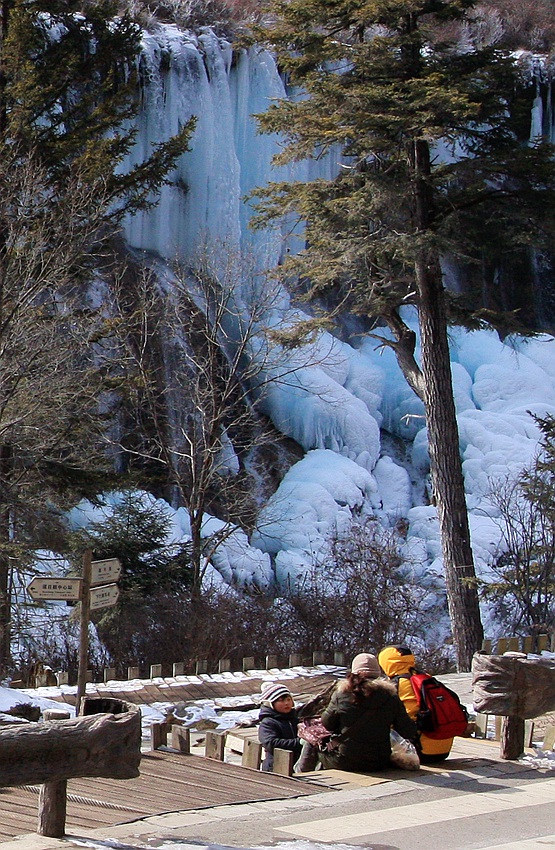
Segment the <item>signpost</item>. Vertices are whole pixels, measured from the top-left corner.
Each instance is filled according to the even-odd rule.
[[[82,577],[35,576],[27,587],[28,592],[33,600],[66,601],[79,601],[80,636],[78,677],[76,699],[76,712],[79,712],[81,700],[85,693],[89,643],[88,634],[90,611],[115,605],[119,597],[119,589],[116,583],[121,574],[121,562],[116,558],[92,561],[92,550],[87,550],[83,556]]]
[[[115,605],[119,597],[119,589],[116,583],[112,583],[107,585],[91,588],[89,596],[90,600],[90,610],[96,610],[100,608],[107,607]]]
[[[81,578],[60,578],[52,576],[35,576],[27,587],[28,592],[34,601],[43,600],[74,601],[79,599],[81,594]]]
[[[111,559],[92,561],[91,566],[91,586],[95,586],[101,584],[107,584],[111,582],[115,582],[120,578],[121,572],[121,562],[116,558]]]

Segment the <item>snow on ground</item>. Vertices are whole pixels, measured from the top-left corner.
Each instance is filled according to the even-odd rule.
[[[65,706],[53,698],[56,692],[60,693],[59,689],[54,689],[52,693],[52,698],[48,697],[42,696],[35,692],[14,689],[0,686],[0,725],[12,722],[27,722],[19,717],[14,717],[4,713],[22,704],[35,706],[40,708],[42,712],[48,709],[67,709],[71,715],[75,714],[74,709],[70,706]]]

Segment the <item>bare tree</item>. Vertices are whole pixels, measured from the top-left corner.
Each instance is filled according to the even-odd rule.
[[[491,494],[492,503],[498,508],[501,534],[500,550],[491,567],[491,580],[481,582],[482,595],[492,603],[499,621],[514,634],[533,635],[551,631],[555,624],[555,531],[554,496],[552,474],[541,469],[536,461],[518,476],[497,484]]]
[[[438,621],[445,606],[445,594],[431,576],[425,583],[412,562],[402,551],[403,540],[394,529],[384,530],[376,520],[370,519],[352,522],[348,535],[335,535],[331,540],[328,558],[308,573],[287,595],[287,601],[293,611],[294,630],[298,638],[298,646],[306,652],[339,649],[351,655],[361,651],[377,651],[387,644],[409,642],[421,658],[431,660],[436,670],[447,665],[447,653],[442,651],[438,634],[433,627]]]
[[[14,567],[24,562],[25,551],[38,543],[45,543],[54,531],[59,510],[80,490],[86,489],[86,468],[93,469],[100,459],[102,422],[98,414],[97,398],[104,378],[93,362],[94,341],[102,332],[102,319],[82,296],[92,240],[97,238],[105,196],[103,179],[87,184],[76,175],[74,185],[69,185],[66,203],[44,203],[51,189],[47,173],[32,156],[20,157],[15,150],[13,159],[5,157],[0,164],[0,220],[2,228],[0,258],[0,668],[7,664],[10,653],[10,621],[11,575]]]
[[[123,318],[121,326],[122,367],[136,378],[125,382],[131,389],[121,414],[121,433],[116,437],[123,463],[151,474],[151,486],[177,507],[184,506],[189,516],[194,594],[199,592],[206,569],[217,548],[239,528],[250,530],[254,525],[258,505],[269,493],[271,484],[265,483],[263,455],[266,445],[281,438],[256,408],[267,380],[277,380],[273,350],[268,341],[266,322],[278,293],[266,280],[229,254],[225,267],[207,256],[189,273],[179,269],[168,290],[164,292],[154,276],[139,276],[131,287],[124,277],[115,289],[115,312]],[[219,527],[207,532],[208,513],[220,519]],[[287,364],[279,374],[279,380],[286,380]]]

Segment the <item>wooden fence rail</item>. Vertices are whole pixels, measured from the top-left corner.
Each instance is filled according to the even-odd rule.
[[[138,776],[141,756],[141,713],[137,707],[120,700],[87,699],[82,700],[83,716],[69,719],[69,713],[58,710],[45,711],[44,721],[0,729],[0,787],[40,784],[37,833],[59,839],[65,834],[67,791],[67,779],[82,777],[97,777],[117,779],[128,779]]]
[[[193,662],[178,661],[170,665],[152,664],[147,668],[136,666],[128,666],[124,680],[128,681],[141,678],[152,679],[190,674],[200,675],[231,672],[231,659],[221,659],[213,663],[206,659],[200,659]],[[259,669],[270,670],[286,667],[315,666],[328,664],[343,667],[349,662],[345,652],[339,651],[332,652],[314,651],[311,655],[292,653],[287,657],[279,657],[274,654],[266,655],[264,659],[247,656],[242,659],[241,668],[243,672]],[[555,633],[521,637],[501,637],[496,640],[484,639],[481,649],[489,654],[502,654],[507,651],[538,652],[546,650],[555,651]],[[37,669],[32,676],[32,680],[25,684],[19,679],[14,679],[12,687],[38,687],[69,684],[69,674],[63,671],[54,673],[50,668],[37,665]],[[108,667],[102,671],[102,681],[105,683],[116,679],[116,668]],[[87,673],[87,682],[99,682],[93,678],[93,671]]]

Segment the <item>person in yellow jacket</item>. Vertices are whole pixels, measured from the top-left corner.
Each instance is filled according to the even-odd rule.
[[[378,655],[378,663],[387,677],[398,682],[398,694],[403,703],[410,718],[414,720],[420,707],[409,678],[411,674],[417,672],[415,658],[410,649],[404,646],[387,646]],[[432,739],[421,732],[419,757],[422,764],[444,761],[449,755],[454,738],[438,739]]]

